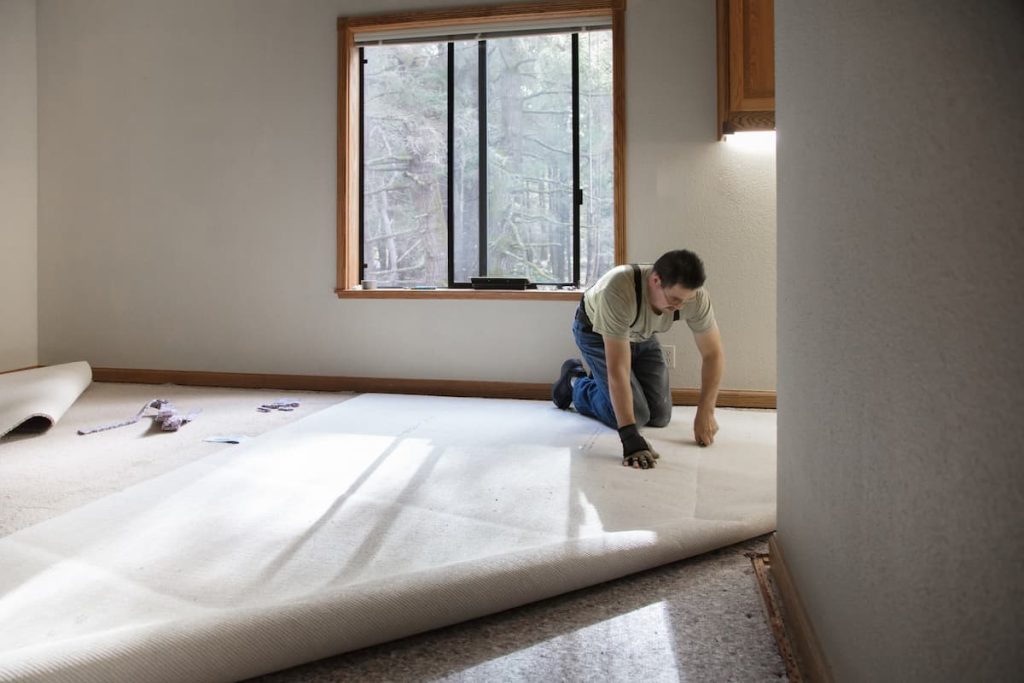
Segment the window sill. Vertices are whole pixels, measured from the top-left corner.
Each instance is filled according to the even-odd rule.
[[[366,290],[359,288],[351,289],[335,289],[337,297],[345,299],[421,299],[444,300],[531,300],[554,301],[579,301],[584,290],[484,290],[462,289],[433,289],[425,290],[403,289],[380,289]]]

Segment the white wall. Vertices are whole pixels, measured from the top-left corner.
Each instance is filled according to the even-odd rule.
[[[36,5],[35,0],[0,0],[0,371],[22,368],[37,364],[37,160]]]
[[[1021,416],[1024,369],[1021,340],[1024,287],[1020,260],[1024,249],[1024,40],[1024,7],[1016,0],[896,3],[880,0],[776,1],[779,249],[779,538],[789,567],[838,681],[994,681],[1019,679],[1024,553],[1024,421]]]
[[[423,0],[187,1],[145,0],[39,0],[40,212],[40,357],[47,363],[84,358],[98,366],[308,374],[548,382],[574,349],[569,332],[573,302],[339,300],[335,297],[336,19],[340,15],[479,3]],[[629,256],[650,261],[668,248],[691,247],[703,255],[729,358],[724,388],[775,389],[774,152],[747,153],[715,141],[715,4],[701,0],[631,0],[627,11],[628,165]],[[698,363],[688,334],[678,330],[664,341],[687,346],[673,384],[683,387],[699,385]]]

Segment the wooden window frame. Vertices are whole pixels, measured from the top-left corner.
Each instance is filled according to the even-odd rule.
[[[362,290],[359,286],[359,121],[359,68],[356,36],[378,32],[408,29],[437,28],[440,34],[445,27],[483,24],[499,26],[513,22],[580,18],[611,17],[612,32],[613,86],[614,259],[616,264],[626,263],[625,188],[625,74],[624,17],[626,0],[548,0],[548,1],[397,13],[363,17],[343,17],[338,19],[338,75],[337,276],[336,295],[340,298],[439,299],[511,299],[578,300],[580,291],[563,290],[547,291],[532,290],[518,291],[455,289],[413,290],[402,289]]]

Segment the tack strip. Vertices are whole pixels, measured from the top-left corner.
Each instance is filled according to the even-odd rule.
[[[751,559],[769,621],[778,649],[786,667],[789,683],[802,683],[803,679],[787,635],[781,611],[778,607],[774,592],[771,586],[771,578],[769,574],[770,564],[770,558],[769,554],[747,553],[747,557]]]

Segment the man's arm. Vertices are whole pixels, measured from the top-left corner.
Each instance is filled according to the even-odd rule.
[[[635,423],[633,404],[632,388],[630,380],[631,366],[631,354],[629,341],[625,339],[619,339],[603,337],[605,352],[610,396],[619,427]]]
[[[719,330],[716,323],[708,330],[694,334],[694,340],[702,358],[701,381],[701,388],[694,425],[694,436],[700,446],[712,445],[718,426],[714,414],[720,382],[724,371],[724,354]]]
[[[619,430],[619,434],[623,447],[623,465],[642,469],[653,468],[659,455],[640,434],[635,423],[631,378],[631,352],[628,340],[604,337],[604,344],[610,395]]]

